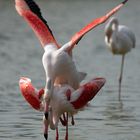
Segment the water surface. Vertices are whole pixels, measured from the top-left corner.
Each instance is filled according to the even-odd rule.
[[[119,19],[121,23],[127,25],[135,32],[137,41],[136,48],[126,56],[122,93],[122,102],[118,101],[118,78],[121,58],[118,56],[113,56],[106,48],[104,41],[104,24],[89,33],[85,36],[74,50],[74,59],[79,70],[80,71],[84,71],[88,73],[86,81],[94,77],[105,77],[107,81],[105,86],[90,104],[89,108],[75,116],[76,121],[76,125],[69,127],[70,131],[69,134],[70,140],[140,140],[140,90],[139,86],[140,76],[140,47],[140,39],[139,41],[140,31],[139,25],[140,17],[139,15],[140,11],[140,0],[133,0],[133,1],[129,1],[125,7],[115,15]],[[45,78],[45,74],[42,66],[41,59],[43,51],[39,42],[32,31],[19,15],[16,13],[13,0],[0,0],[0,79],[0,140],[43,140],[42,129],[42,113],[32,110],[22,97],[19,90],[18,81],[21,76],[26,76],[31,78],[35,86],[39,88],[44,86]],[[43,15],[47,20],[54,33],[56,38],[60,44],[66,43],[74,33],[83,27],[87,23],[93,19],[102,15],[119,3],[119,1],[107,0],[70,0],[36,0],[41,7]],[[60,124],[60,139],[64,140],[65,130]],[[50,130],[48,138],[54,140],[55,131]]]

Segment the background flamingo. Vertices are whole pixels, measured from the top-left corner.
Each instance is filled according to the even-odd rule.
[[[105,41],[110,51],[115,55],[122,55],[122,59],[120,75],[119,80],[119,98],[120,100],[121,89],[121,85],[122,81],[123,73],[124,60],[126,53],[130,52],[132,48],[135,48],[135,36],[133,32],[126,26],[122,25],[119,25],[118,19],[113,17],[108,23],[105,28]]]

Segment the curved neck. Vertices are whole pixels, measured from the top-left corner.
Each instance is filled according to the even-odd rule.
[[[108,40],[109,41],[113,33],[118,31],[118,24],[119,24],[117,19],[116,18],[112,18],[108,23],[105,28],[105,34]]]
[[[119,24],[117,19],[115,17],[110,23],[110,25],[113,31],[117,31],[118,29],[118,24]]]

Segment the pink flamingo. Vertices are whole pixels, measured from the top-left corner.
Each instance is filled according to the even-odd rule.
[[[49,93],[48,94],[50,97],[53,90],[53,86],[56,80],[57,81],[59,82],[57,84],[67,83],[73,87],[76,90],[79,86],[79,72],[77,72],[75,65],[71,58],[69,54],[71,54],[73,48],[81,39],[85,34],[98,25],[105,22],[105,21],[120,9],[127,1],[128,0],[126,0],[113,9],[104,16],[100,18],[97,18],[87,25],[73,36],[70,41],[61,47],[59,46],[54,37],[47,23],[42,16],[39,8],[36,3],[32,0],[15,0],[17,12],[22,16],[24,17],[24,18],[29,24],[39,39],[45,51],[42,60],[46,75],[46,80],[45,93]]]
[[[105,16],[98,18],[94,20],[83,28],[72,37],[70,41],[61,47],[59,46],[54,37],[51,30],[50,29],[45,20],[42,16],[39,8],[36,3],[32,0],[15,0],[16,5],[16,9],[19,14],[24,17],[24,18],[29,24],[39,39],[45,51],[42,60],[46,75],[46,82],[44,98],[46,102],[45,109],[44,108],[45,114],[45,116],[48,116],[48,109],[51,96],[52,96],[54,85],[63,84],[68,84],[73,87],[71,88],[77,89],[79,86],[80,79],[86,75],[84,73],[80,74],[77,70],[74,63],[71,58],[72,50],[74,46],[78,43],[85,34],[97,26],[103,23],[108,19],[122,7],[127,1],[127,0],[124,1],[105,15]]]
[[[43,65],[45,70],[46,76],[45,96],[47,95],[51,96],[52,91],[53,93],[53,86],[55,81],[55,85],[58,84],[68,83],[70,85],[75,89],[77,89],[79,86],[80,81],[84,78],[86,74],[78,72],[73,61],[72,61],[71,57],[67,52],[68,47],[69,47],[68,43],[62,47],[60,48],[58,44],[57,44],[51,31],[46,22],[41,15],[39,7],[31,0],[16,0],[16,8],[19,14],[23,16],[28,22],[31,26],[37,35],[45,51],[43,56],[42,59]],[[45,110],[45,116],[47,116],[49,102],[49,98],[47,98]]]
[[[135,35],[127,26],[123,25],[119,25],[119,22],[117,18],[113,17],[107,24],[105,28],[105,42],[111,52],[115,55],[121,55],[122,57],[121,69],[119,79],[119,100],[121,100],[121,86],[123,74],[124,59],[126,54],[131,51],[132,48],[136,48],[135,47],[136,42]]]
[[[76,90],[75,90],[70,86],[66,84],[64,85],[58,86],[54,86],[53,94],[51,97],[50,101],[50,105],[48,117],[48,122],[45,117],[43,118],[44,126],[44,135],[47,140],[48,136],[48,125],[50,125],[50,128],[54,130],[55,128],[56,130],[56,140],[58,140],[59,137],[58,132],[58,126],[59,118],[61,121],[61,115],[65,113],[65,111],[67,115],[66,120],[67,121],[66,128],[66,134],[65,139],[68,140],[68,113],[71,117],[72,116],[76,113],[82,108],[90,101],[94,98],[94,97],[99,91],[103,86],[105,83],[105,79],[103,78],[95,78],[85,84],[81,86]],[[44,91],[43,89],[39,90],[35,89],[33,85],[32,84],[30,79],[25,77],[22,77],[19,82],[20,89],[22,94],[27,101],[34,109],[38,110],[43,111],[44,105],[43,100],[41,100],[42,95],[43,97]]]

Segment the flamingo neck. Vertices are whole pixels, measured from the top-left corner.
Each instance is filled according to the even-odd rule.
[[[118,29],[118,26],[119,24],[117,19],[115,19],[117,18],[113,19],[111,23],[112,31],[116,31],[117,33]]]
[[[110,40],[113,34],[116,34],[118,31],[118,26],[119,24],[117,19],[116,18],[112,18],[108,23],[106,26],[105,31],[105,35],[106,35],[105,39],[107,43],[110,43]]]

